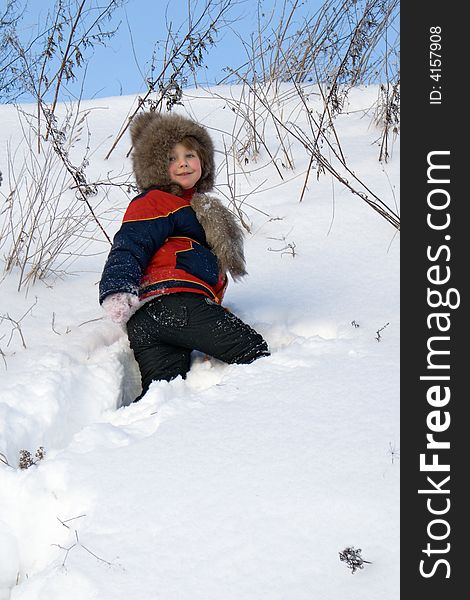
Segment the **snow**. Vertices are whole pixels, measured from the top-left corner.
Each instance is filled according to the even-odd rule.
[[[248,277],[229,286],[224,303],[265,337],[273,354],[250,365],[227,365],[196,354],[188,379],[154,383],[139,404],[129,404],[138,393],[139,375],[123,329],[104,319],[97,301],[97,287],[108,246],[97,236],[86,256],[71,263],[68,274],[17,292],[17,271],[1,280],[0,348],[4,354],[0,387],[0,550],[0,600],[128,600],[200,600],[312,600],[397,600],[399,590],[399,238],[392,226],[332,178],[311,176],[304,200],[299,202],[308,161],[301,147],[292,147],[296,168],[282,183],[267,157],[261,154],[251,175],[236,177],[237,194],[248,194],[244,208],[252,230],[246,237]],[[336,120],[342,148],[355,173],[392,207],[398,197],[398,140],[389,163],[378,163],[378,133],[364,112],[377,98],[376,87],[353,89],[348,112]],[[103,159],[135,98],[121,97],[87,101],[93,153],[86,173],[90,179],[130,172],[128,141],[122,141],[108,161]],[[210,126],[220,160],[234,116],[221,98],[238,90],[222,89],[193,92],[178,109]],[[8,187],[7,142],[15,149],[22,139],[15,109],[1,105],[3,148],[0,157],[4,195]],[[101,200],[109,236],[116,232],[128,199],[122,192],[112,190]],[[372,562],[352,575],[338,554],[349,546],[362,549],[362,558]],[[21,449],[34,453],[42,445],[47,456],[26,470],[17,469]],[[272,123],[266,124],[265,137],[271,144],[277,135]],[[226,176],[222,167],[218,179],[220,196]],[[85,139],[72,150],[79,157]]]

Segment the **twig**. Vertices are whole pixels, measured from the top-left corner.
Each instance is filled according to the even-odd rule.
[[[51,325],[52,331],[58,335],[61,335],[61,333],[57,331],[56,332],[55,325],[55,312],[53,312],[52,315],[52,321]]]
[[[393,444],[392,446],[392,442],[389,442],[389,453],[390,453],[392,458],[391,459],[392,464],[394,464],[395,457],[397,459],[399,459],[400,455],[399,451],[397,451],[395,445]]]
[[[5,366],[5,370],[8,370],[8,364],[7,366],[6,356],[3,350],[0,347],[0,355],[2,356],[2,360],[3,360]]]
[[[14,331],[18,331],[18,333],[21,339],[23,347],[26,349],[26,343],[21,328],[21,322],[32,310],[36,305],[39,299],[36,297],[35,301],[29,309],[17,320],[12,318],[8,313],[5,315],[0,317],[0,321],[5,320],[10,321],[13,325],[7,345],[9,347],[13,337]]]
[[[384,330],[390,324],[388,321],[386,324],[376,331],[376,337],[375,339],[379,342],[380,342],[382,335],[381,337],[380,332]]]
[[[104,158],[108,160],[111,154],[128,129],[133,119],[145,104],[156,88],[160,86],[159,95],[159,99],[151,105],[153,110],[161,109],[165,97],[185,68],[191,65],[191,61],[194,57],[194,52],[197,52],[197,48],[194,48],[194,38],[201,24],[212,6],[212,0],[208,0],[200,16],[195,22],[191,22],[191,27],[179,44],[175,42],[172,49],[171,55],[165,59],[163,67],[158,76],[148,83],[148,89],[144,96],[138,98],[137,106],[122,126],[112,146]],[[209,24],[204,28],[205,34],[199,35],[198,42],[198,47],[201,49],[205,48],[206,44],[211,42],[213,32],[215,32],[218,23],[231,6],[231,1],[227,0],[222,5],[219,11]],[[164,82],[165,76],[170,66],[174,68],[166,83]],[[184,51],[187,44],[189,46],[188,51]],[[180,60],[179,64],[175,64],[176,59]]]
[[[103,317],[100,317],[88,320],[84,322],[79,324],[77,327],[80,327],[86,324],[99,321],[105,319],[104,315]]]
[[[54,149],[61,160],[66,170],[72,177],[75,183],[78,188],[78,192],[88,208],[93,219],[111,246],[112,241],[99,220],[88,198],[91,188],[87,183],[82,173],[77,168],[72,165],[68,156],[64,151],[63,146],[63,141],[59,133],[55,127],[54,116],[50,110],[41,102],[40,106],[47,123],[52,139]]]
[[[82,514],[75,517],[70,518],[65,520],[63,520],[58,517],[57,518],[58,521],[65,527],[69,529],[70,529],[67,523],[74,520],[88,516],[86,514]]]
[[[273,252],[281,252],[281,256],[285,254],[289,254],[295,258],[296,254],[295,250],[296,246],[295,242],[288,243],[286,239],[287,236],[282,236],[282,238],[269,237],[266,239],[270,239],[283,242],[286,245],[282,248],[278,249],[274,249],[270,247],[266,250]],[[290,231],[289,233],[286,235],[289,235]]]
[[[87,552],[99,561],[109,566],[114,566],[112,563],[104,559],[93,552],[80,541],[77,529],[73,529],[74,534],[75,538],[75,542],[71,545],[69,547],[65,547],[59,544],[51,544],[65,551],[64,559],[62,563],[62,567],[64,567],[67,560],[69,554],[72,549],[76,547],[81,547]],[[57,517],[57,518],[62,525],[71,531],[71,528],[67,524],[68,522],[87,516],[85,514],[63,521]]]
[[[0,453],[0,461],[4,463],[7,466],[13,469],[15,468],[11,465],[9,463],[5,455],[1,452]]]

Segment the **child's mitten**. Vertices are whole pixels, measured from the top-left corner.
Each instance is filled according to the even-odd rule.
[[[137,309],[139,305],[139,299],[137,295],[125,292],[120,292],[106,296],[102,303],[102,306],[106,314],[113,322],[124,325],[134,313]]]

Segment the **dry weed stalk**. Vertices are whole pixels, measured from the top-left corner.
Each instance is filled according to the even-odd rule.
[[[5,274],[17,269],[18,275],[18,290],[52,274],[60,275],[77,254],[84,253],[99,229],[110,241],[89,199],[97,193],[97,187],[89,185],[86,181],[85,170],[88,164],[87,149],[79,167],[74,166],[70,158],[70,152],[86,130],[86,113],[81,113],[76,106],[75,109],[68,109],[60,127],[55,116],[50,116],[51,134],[49,142],[45,142],[42,154],[34,153],[33,137],[36,133],[32,125],[34,117],[23,112],[18,114],[24,138],[15,149],[8,147],[8,189],[1,194],[5,200],[0,223],[0,246],[5,247]],[[74,194],[68,191],[73,184],[78,187]]]
[[[39,298],[36,297],[34,302],[20,318],[16,319],[11,317],[9,313],[0,316],[0,325],[4,322],[10,323],[11,327],[10,336],[7,343],[7,347],[9,347],[16,331],[18,334],[21,340],[22,347],[26,349],[27,347],[26,343],[25,338],[22,331],[21,324],[25,317],[31,314],[32,310],[37,304]],[[2,356],[5,361],[5,355],[2,350]],[[1,340],[2,338],[6,336],[2,336]]]
[[[379,160],[387,162],[390,157],[391,152],[390,147],[390,138],[394,138],[398,135],[400,127],[400,120],[399,116],[400,106],[400,81],[393,84],[388,82],[380,86],[379,91],[379,96],[374,117],[375,124],[382,130],[380,146]]]
[[[264,94],[260,95],[248,80],[243,81],[257,97],[269,117],[293,139],[300,143],[307,151],[310,161],[307,177],[308,178],[311,168],[315,165],[318,173],[327,172],[354,194],[358,196],[396,228],[400,228],[400,220],[399,215],[371,190],[369,186],[357,176],[347,163],[340,146],[338,137],[332,121],[329,128],[333,130],[334,144],[330,139],[329,130],[324,126],[321,114],[320,121],[316,119],[309,104],[305,88],[299,84],[294,83],[294,87],[304,108],[303,114],[307,116],[308,131],[294,122],[285,122],[273,111],[272,106]],[[325,155],[322,149],[322,145],[326,146],[334,161]]]
[[[110,567],[113,566],[117,566],[109,561],[108,561],[98,555],[92,551],[80,541],[78,530],[74,528],[73,531],[73,536],[75,541],[69,546],[65,547],[59,544],[52,544],[60,549],[65,551],[64,559],[62,563],[62,567],[65,568],[67,559],[69,554],[73,548],[77,547],[81,548],[100,562]],[[58,516],[57,518],[60,523],[69,530],[72,528],[67,524],[79,518],[87,517],[84,513],[82,515],[64,520],[61,520]]]
[[[234,141],[238,148],[240,158],[248,156],[255,159],[260,148],[264,148],[282,179],[276,158],[281,151],[283,158],[282,167],[292,168],[290,143],[300,143],[308,153],[309,162],[300,199],[304,197],[310,175],[315,169],[317,176],[326,172],[363,200],[397,229],[401,226],[399,216],[362,181],[347,164],[335,126],[335,117],[342,113],[352,87],[385,77],[384,91],[374,122],[382,128],[382,138],[379,159],[386,161],[389,156],[389,132],[398,133],[399,123],[399,73],[396,60],[398,35],[390,45],[389,40],[394,36],[399,4],[397,0],[328,0],[312,17],[304,18],[302,27],[298,26],[300,3],[283,0],[277,27],[270,28],[274,18],[274,11],[261,23],[262,12],[258,3],[258,34],[244,44],[248,60],[238,69],[227,69],[228,75],[222,82],[231,79],[243,86],[239,100],[226,99],[229,106],[243,121],[245,136],[240,129]],[[277,108],[286,105],[286,98],[282,96],[282,82],[291,82],[297,101],[288,115]],[[264,134],[268,120],[275,126],[278,148],[268,147]],[[322,99],[323,108],[315,118],[309,100],[314,85]],[[307,119],[307,130],[297,122],[303,114]]]
[[[137,105],[122,125],[115,140],[105,158],[108,159],[126,132],[132,120],[141,109],[146,107],[155,112],[160,112],[164,105],[168,111],[181,102],[183,87],[187,82],[188,76],[196,74],[196,70],[202,65],[204,54],[215,42],[214,38],[220,28],[226,25],[225,19],[235,2],[231,0],[207,0],[202,11],[199,16],[195,15],[195,8],[188,4],[188,31],[183,34],[181,28],[174,34],[171,23],[167,24],[168,35],[164,45],[161,70],[156,74],[152,73],[147,79],[148,88],[145,94],[137,99]]]
[[[38,24],[38,34],[33,38],[26,41],[24,33],[18,26],[21,19],[22,6],[18,0],[7,0],[4,18],[0,19],[0,48],[8,50],[0,66],[0,96],[8,101],[19,101],[26,94],[31,95],[40,102],[50,101],[50,108],[54,115],[60,94],[66,84],[77,79],[87,57],[96,45],[105,45],[116,34],[116,29],[108,30],[107,25],[111,20],[115,10],[123,5],[128,0],[109,0],[102,2],[95,0],[55,0],[53,7]],[[41,136],[41,111],[38,109],[38,131]]]

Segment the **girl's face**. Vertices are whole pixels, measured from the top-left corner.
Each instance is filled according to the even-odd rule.
[[[200,160],[196,152],[188,148],[182,144],[178,143],[173,148],[170,154],[168,172],[171,181],[178,183],[185,190],[194,187],[201,177],[202,173],[202,169]]]

